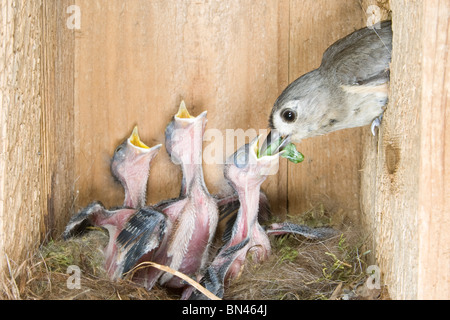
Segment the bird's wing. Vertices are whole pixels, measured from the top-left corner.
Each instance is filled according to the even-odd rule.
[[[389,65],[391,60],[392,42],[392,36],[391,21],[383,21],[379,29],[373,29],[365,28],[357,31],[331,45],[324,54],[320,68],[321,72],[336,81],[342,85],[369,85],[371,86],[380,85],[389,81]]]
[[[200,284],[221,299],[223,297],[225,280],[229,269],[232,264],[235,260],[239,251],[245,247],[250,241],[249,236],[242,241],[236,245],[229,247],[224,246],[220,251],[211,264],[206,270],[201,280]],[[189,300],[205,300],[208,298],[197,290],[195,290],[189,298]]]
[[[106,218],[112,215],[113,213],[112,211],[106,210],[101,202],[95,201],[97,202],[93,202],[73,216],[70,220],[65,229],[61,237],[66,240],[83,232],[87,227],[92,225],[96,225],[96,221]]]
[[[169,199],[161,201],[152,207],[156,210],[161,211],[162,211],[173,204],[180,200],[180,198],[171,198],[173,199]]]
[[[300,225],[288,222],[282,223],[276,223],[271,225],[267,228],[266,233],[270,235],[296,234],[301,235],[309,239],[319,240],[323,240],[329,238],[338,234],[338,233],[335,229],[325,227],[317,228],[311,228],[304,225]]]
[[[136,214],[132,216],[118,236],[116,242],[119,250],[127,252],[125,254],[123,268],[123,273],[125,273],[132,269],[140,259],[146,254],[159,247],[167,230],[167,220],[164,214],[149,207],[146,207],[139,210]]]

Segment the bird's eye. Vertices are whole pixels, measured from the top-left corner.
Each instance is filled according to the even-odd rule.
[[[295,111],[290,109],[285,109],[281,114],[282,119],[286,122],[289,123],[296,121],[297,115]]]
[[[121,145],[117,147],[115,151],[115,153],[116,153],[120,152],[123,148],[123,146]]]
[[[235,153],[234,158],[234,163],[237,168],[241,169],[245,167],[248,163],[248,156],[249,158],[248,150],[243,149],[241,152]]]

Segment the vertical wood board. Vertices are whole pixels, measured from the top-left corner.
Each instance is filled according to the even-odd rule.
[[[364,145],[362,178],[361,183],[361,201],[366,231],[370,237],[376,258],[375,262],[382,271],[382,279],[388,286],[391,299],[417,299],[418,259],[418,218],[421,151],[420,144],[422,133],[420,119],[422,111],[422,60],[423,14],[421,1],[391,1],[393,25],[393,47],[391,69],[390,99],[378,137],[372,137],[368,134],[363,136]]]
[[[74,208],[74,90],[74,32],[67,27],[67,19],[71,16],[67,13],[67,9],[71,4],[71,0],[44,0],[43,5],[43,37],[42,56],[42,99],[43,117],[41,123],[42,144],[41,151],[43,161],[42,184],[42,214],[44,218],[42,222],[41,231],[44,235],[58,236],[73,212]]]
[[[450,299],[450,293],[450,221],[450,160],[450,93],[450,58],[449,54],[450,38],[450,2],[441,0],[431,2],[423,1],[424,22],[422,42],[423,48],[422,107],[420,123],[421,129],[420,155],[421,159],[419,185],[418,232],[419,244],[418,287],[417,299]]]
[[[1,37],[2,47],[0,59],[0,83],[1,93],[0,100],[1,104],[0,117],[0,269],[5,267],[6,256],[11,261],[18,263],[33,252],[39,243],[39,228],[41,220],[40,181],[42,159],[40,155],[41,141],[40,129],[41,111],[41,43],[42,21],[41,9],[42,1],[14,1],[8,0],[1,2]]]
[[[300,214],[320,204],[324,205],[326,209],[333,211],[343,209],[351,214],[353,219],[358,219],[360,180],[359,176],[361,149],[361,132],[371,130],[367,127],[362,128],[349,129],[318,137],[307,139],[297,144],[297,148],[305,155],[305,161],[299,165],[288,164],[288,192],[289,212],[293,215]],[[324,51],[334,42],[356,30],[365,26],[366,18],[359,1],[318,1],[314,0],[302,1],[292,0],[290,14],[290,43],[289,82],[293,81],[300,76],[320,66]]]

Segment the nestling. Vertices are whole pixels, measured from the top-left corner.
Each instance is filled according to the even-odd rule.
[[[135,127],[130,137],[117,147],[111,160],[111,172],[114,178],[121,183],[125,192],[125,199],[122,207],[106,209],[101,202],[95,201],[73,216],[67,225],[62,238],[67,239],[85,230],[87,226],[91,225],[107,229],[109,234],[109,242],[105,250],[105,269],[112,280],[122,277],[122,273],[129,270],[129,256],[144,248],[137,246],[131,246],[132,241],[128,240],[125,244],[120,242],[123,237],[119,237],[129,220],[141,218],[146,223],[146,244],[145,251],[150,252],[159,247],[166,230],[167,219],[164,214],[150,207],[145,207],[145,197],[151,162],[160,149],[161,144],[149,149],[139,138],[137,127]]]
[[[128,251],[123,272],[127,272],[138,263],[146,261],[152,261],[162,265],[166,265],[191,277],[197,277],[204,268],[208,258],[209,248],[215,233],[218,220],[218,211],[216,201],[209,193],[204,181],[202,165],[202,146],[204,130],[207,121],[205,112],[196,117],[190,115],[183,101],[178,112],[166,128],[166,148],[173,162],[181,166],[183,175],[180,196],[175,199],[164,200],[152,207],[167,216],[165,228],[157,249],[149,255],[142,250]],[[177,277],[154,268],[147,268],[138,271],[135,275],[134,280],[150,290],[157,281],[167,287],[188,289],[188,285]],[[132,248],[147,248],[148,238],[145,234],[148,230],[148,224],[141,222],[141,218],[137,219],[135,215],[126,225],[118,238],[120,243],[124,243],[130,240],[134,242]],[[154,226],[160,219],[152,213],[149,219],[151,229],[149,235],[161,234]]]

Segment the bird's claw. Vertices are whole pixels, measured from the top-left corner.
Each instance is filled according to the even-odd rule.
[[[376,137],[376,133],[375,129],[380,127],[383,116],[384,115],[380,115],[380,116],[374,119],[371,125],[371,131],[374,137],[375,135]]]

